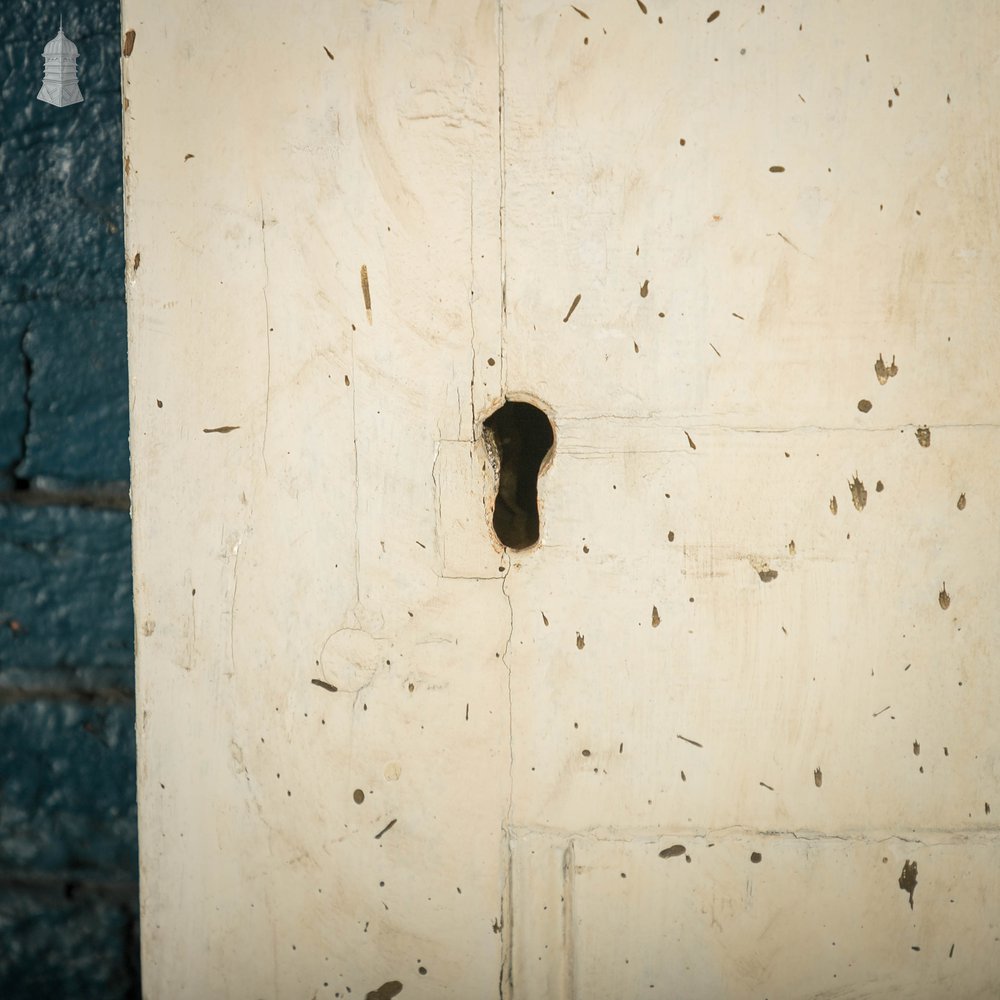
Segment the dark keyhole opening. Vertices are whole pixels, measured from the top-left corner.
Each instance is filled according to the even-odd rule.
[[[539,540],[539,517],[537,497],[537,480],[541,465],[554,443],[554,435],[551,423],[545,413],[537,407],[525,402],[508,401],[484,421],[484,430],[492,439],[499,463],[498,488],[493,517],[493,527],[502,545],[512,549],[525,549]]]

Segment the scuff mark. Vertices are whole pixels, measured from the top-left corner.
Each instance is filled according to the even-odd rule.
[[[579,292],[573,300],[566,315],[563,320],[564,323],[567,323],[580,302],[582,296]]]
[[[855,507],[858,511],[862,511],[866,504],[868,495],[863,483],[859,478],[856,472],[853,479],[849,481],[849,487],[853,503]]]
[[[262,291],[265,315],[265,336],[266,358],[265,402],[264,425],[261,446],[261,456],[265,474],[268,472],[266,450],[269,422],[269,414],[271,383],[271,341],[270,334],[274,328],[270,328],[268,294],[269,276],[269,269],[266,249],[265,218],[262,195],[260,195],[260,205],[262,248],[262,253],[264,272],[264,283]]]
[[[904,863],[901,875],[899,877],[898,882],[900,889],[909,894],[909,903],[912,911],[914,904],[913,896],[917,883],[917,862],[906,860]]]
[[[895,356],[893,355],[890,364],[886,365],[881,354],[880,354],[874,366],[876,377],[880,384],[885,385],[889,378],[895,377],[898,373],[898,367],[895,362]]]
[[[370,326],[372,323],[372,306],[367,266],[363,264],[360,270],[360,279],[367,320]]]

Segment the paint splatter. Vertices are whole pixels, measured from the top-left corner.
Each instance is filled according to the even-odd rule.
[[[931,432],[928,426],[921,426],[915,431],[915,435],[921,447],[926,448],[930,448],[931,438]]]
[[[589,14],[582,10],[576,7],[571,5],[573,10],[579,14],[579,15],[585,19],[589,19]]]
[[[324,45],[323,48],[330,60],[334,60],[334,56],[330,50]]]
[[[203,433],[208,434],[212,433],[227,434],[235,430],[240,428],[240,425],[224,425],[219,427],[209,428],[204,428]]]
[[[858,410],[863,413],[867,413],[871,411],[872,407],[871,401],[867,399],[862,399],[858,401],[857,406]]]
[[[577,294],[573,300],[566,315],[563,320],[564,323],[567,323],[581,300],[581,294]]]
[[[769,172],[774,173],[781,173],[785,172],[785,167],[782,165],[773,165],[769,168]]]
[[[667,859],[686,855],[686,847],[680,844],[676,844],[664,849],[659,852],[659,857]]]
[[[646,279],[640,287],[640,296],[645,299],[648,295],[649,289],[649,279]]]
[[[696,450],[696,445],[689,433],[685,431],[685,433],[689,446],[692,450]]]
[[[917,862],[905,860],[902,871],[898,881],[899,887],[905,892],[909,893],[909,903],[912,911],[914,903],[913,895],[917,884]]]
[[[895,377],[898,373],[898,368],[895,362],[895,355],[892,356],[892,360],[888,366],[885,363],[881,353],[874,366],[876,376],[880,384],[885,385],[890,378]]]
[[[838,511],[838,505],[836,496],[832,496],[829,502],[829,508],[832,514],[836,515]]]
[[[585,649],[585,638],[579,631],[576,635],[576,645],[579,650]]]
[[[360,276],[367,321],[370,325],[372,322],[372,307],[367,265],[361,265]]]
[[[816,787],[818,788],[822,786],[823,777],[821,768],[814,768],[814,782]]]
[[[957,504],[957,508],[960,512],[966,508],[966,496],[963,491],[958,499]]]
[[[856,473],[852,480],[849,481],[849,487],[853,503],[855,507],[858,511],[862,511],[866,504],[868,495],[864,485]]]
[[[652,627],[655,628],[659,626],[661,622],[661,619],[656,606],[654,605],[652,609],[651,622]]]
[[[946,610],[950,607],[951,599],[947,591],[944,582],[938,596],[939,604],[942,610]]]
[[[762,860],[762,856],[761,852],[753,851],[750,856],[751,863],[755,864],[759,864]]]
[[[711,23],[718,19],[720,15],[720,11],[715,9],[707,18],[707,23]]]

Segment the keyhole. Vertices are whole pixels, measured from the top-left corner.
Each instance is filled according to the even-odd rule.
[[[551,423],[543,411],[529,402],[507,401],[483,422],[485,440],[492,444],[499,467],[497,476],[498,486],[493,515],[493,527],[500,542],[508,549],[525,549],[539,540],[539,521],[537,481],[541,465],[553,446],[554,435]]]

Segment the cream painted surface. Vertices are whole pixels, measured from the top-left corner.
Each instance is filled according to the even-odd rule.
[[[123,67],[130,344],[144,994],[153,1000],[340,997],[467,998],[989,998],[1000,991],[1000,680],[995,661],[1000,642],[1000,352],[996,344],[1000,262],[1000,9],[990,0],[723,4],[622,0],[362,3],[123,0]],[[505,397],[539,401],[555,423],[555,454],[540,481],[542,542],[531,551],[504,552],[489,528],[495,484],[480,424]]]

